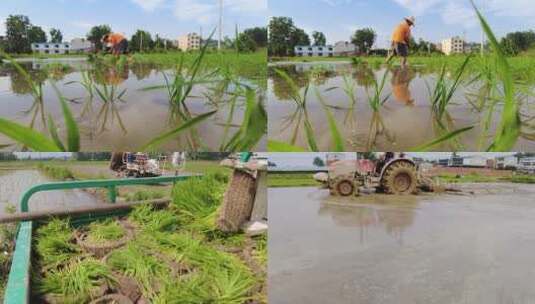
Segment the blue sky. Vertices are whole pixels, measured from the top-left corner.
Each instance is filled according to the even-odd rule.
[[[56,27],[61,29],[67,41],[75,37],[85,37],[91,26],[101,24],[110,24],[114,31],[121,32],[130,36],[139,28],[147,30],[154,34],[159,32],[160,36],[175,40],[179,35],[194,31],[199,32],[202,25],[205,37],[217,26],[219,0],[74,0],[1,0],[0,13],[0,36],[5,33],[5,18],[11,14],[23,14],[29,16],[32,23],[43,27],[47,33],[50,28]],[[265,26],[267,22],[267,0],[224,0],[224,34],[234,37],[235,23],[242,29],[255,26]]]
[[[429,41],[438,42],[445,38],[457,35],[462,37],[466,34],[467,40],[480,42],[481,38],[481,30],[468,0],[291,0],[269,0],[269,16],[285,16],[292,17],[297,26],[302,28],[310,34],[314,30],[321,31],[326,34],[328,43],[333,43],[340,40],[348,40],[351,34],[356,28],[371,27],[375,29],[378,35],[378,46],[383,47],[387,45],[394,27],[406,16],[416,16],[416,27],[413,31],[413,35],[417,38],[421,37]],[[475,0],[476,4],[482,9],[496,34],[500,36],[512,31],[535,29],[535,2],[531,0]]]

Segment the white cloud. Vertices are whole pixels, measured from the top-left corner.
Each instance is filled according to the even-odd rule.
[[[443,2],[448,2],[450,1],[438,0],[392,0],[397,3],[401,6],[405,8],[410,11],[413,15],[417,16],[421,16],[427,12],[432,8],[438,4],[445,3]]]
[[[211,0],[176,0],[174,10],[174,14],[180,21],[194,21],[203,24],[208,24],[216,21],[219,13],[219,1]],[[263,14],[263,15],[267,14],[267,0],[224,0],[223,2],[225,11],[229,11],[246,15],[247,14]]]
[[[320,0],[320,1],[325,3],[331,6],[337,6],[350,4],[354,1],[350,0]]]
[[[474,10],[470,7],[464,6],[454,2],[451,2],[446,4],[443,8],[441,12],[441,16],[445,24],[452,24],[450,25],[459,24],[464,25],[464,27],[469,28],[473,27],[478,25],[478,19],[476,18]]]
[[[89,29],[94,26],[93,25],[93,24],[87,22],[79,21],[74,21],[76,22],[72,22],[72,25],[79,28],[85,29]]]
[[[131,0],[131,1],[140,6],[143,10],[148,11],[150,12],[155,10],[158,7],[164,3],[164,0]]]

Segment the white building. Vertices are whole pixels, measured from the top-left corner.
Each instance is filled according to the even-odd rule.
[[[92,43],[91,42],[81,38],[76,38],[70,41],[72,42],[52,43],[33,43],[31,46],[32,51],[36,53],[45,54],[65,54],[85,52],[91,51],[92,47]]]
[[[467,156],[461,157],[459,156],[450,158],[448,164],[449,167],[478,167],[482,168],[487,167],[488,163],[487,162],[487,158],[483,156],[475,155],[471,156]]]
[[[522,158],[519,160],[518,171],[522,173],[534,174],[535,172],[535,157],[524,157],[526,158]]]
[[[442,41],[441,46],[442,52],[447,55],[456,54],[460,54],[464,53],[465,49],[465,41],[461,38],[456,36],[456,37],[449,38]]]
[[[177,46],[180,50],[184,51],[193,50],[199,50],[201,46],[201,37],[196,33],[190,33],[186,35],[184,35],[179,37],[177,41]]]
[[[496,157],[495,162],[495,168],[498,169],[512,169],[517,168],[519,161],[518,157],[513,155],[507,155],[509,156]]]
[[[330,57],[334,56],[334,47],[330,45],[326,45],[328,46],[295,46],[294,51],[295,55],[299,57]]]
[[[355,45],[349,42],[345,41],[340,41],[335,43],[334,48],[334,56],[351,56],[356,54],[357,49]]]

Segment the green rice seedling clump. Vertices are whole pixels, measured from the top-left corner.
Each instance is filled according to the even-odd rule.
[[[111,220],[106,220],[102,222],[95,222],[91,223],[88,227],[88,232],[87,237],[89,242],[94,243],[106,241],[112,241],[120,239],[125,236],[125,231],[123,227],[117,221]]]
[[[46,175],[56,180],[65,180],[74,179],[74,175],[68,168],[61,166],[48,165],[41,163],[38,164],[38,169]]]
[[[77,256],[81,253],[81,249],[74,242],[74,232],[70,225],[68,220],[52,219],[47,225],[40,227],[37,231],[36,236],[37,242],[35,247],[40,261],[43,266],[47,267],[51,266],[54,267],[64,263]]]
[[[64,268],[57,270],[52,270],[45,275],[36,288],[41,294],[56,297],[61,303],[82,303],[87,302],[101,295],[99,291],[103,286],[115,284],[115,280],[110,269],[101,262],[92,258],[73,261]]]
[[[140,226],[142,230],[153,231],[173,231],[177,229],[178,225],[178,219],[176,215],[172,212],[168,210],[155,210],[150,204],[146,204],[135,208],[132,212],[129,217],[132,221]]]
[[[225,190],[225,184],[220,181],[215,175],[207,175],[200,178],[193,178],[183,182],[176,184],[172,191],[172,207],[180,216],[185,223],[189,223],[197,219],[206,217],[212,214],[219,206]]]
[[[145,201],[155,199],[160,199],[164,197],[165,193],[161,191],[149,190],[139,190],[133,193],[128,193],[126,196],[126,201],[130,202],[133,201]]]

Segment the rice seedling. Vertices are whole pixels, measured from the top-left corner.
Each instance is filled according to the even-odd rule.
[[[471,127],[467,127],[456,130],[448,133],[428,143],[423,144],[414,148],[410,149],[410,151],[415,151],[413,152],[419,151],[423,152],[428,151],[432,148],[443,143],[450,141],[455,138],[459,136],[461,134],[470,130],[474,128],[473,126],[469,126]]]
[[[262,98],[260,94],[256,94],[255,90],[249,87],[245,87],[245,111],[243,120],[240,128],[227,143],[222,145],[221,151],[247,151],[253,149],[260,140],[264,137],[267,132],[267,114],[264,108]]]
[[[184,120],[187,116],[186,114],[190,114],[185,101],[190,97],[190,94],[195,86],[196,85],[202,83],[206,83],[206,80],[198,80],[197,78],[200,72],[202,63],[207,51],[208,45],[206,42],[191,65],[187,68],[185,67],[184,56],[181,56],[179,62],[174,71],[174,77],[171,82],[169,78],[164,72],[163,74],[165,82],[165,85],[158,85],[144,88],[142,91],[146,91],[163,89],[167,89],[170,104],[175,106],[177,110],[182,110],[186,113],[184,114],[180,111],[179,112]],[[213,31],[208,39],[211,39],[214,33]]]
[[[102,222],[95,222],[91,223],[88,227],[87,234],[87,240],[92,243],[97,243],[105,241],[111,241],[120,239],[125,236],[125,232],[123,227],[115,220],[106,220]]]
[[[324,109],[326,114],[332,141],[334,150],[332,151],[341,152],[345,151],[344,141],[337,126],[335,118],[326,104],[317,87],[315,91],[318,99]]]
[[[3,118],[0,118],[0,132],[15,141],[35,151],[59,152],[63,151],[76,152],[80,150],[80,139],[78,126],[68,105],[65,99],[59,91],[56,86],[53,86],[59,99],[62,110],[67,133],[67,145],[64,145],[57,132],[57,128],[51,115],[48,116],[48,128],[51,138],[33,129]]]
[[[453,96],[461,82],[461,79],[466,68],[472,56],[467,56],[460,68],[456,71],[455,76],[453,81],[450,85],[446,78],[446,65],[443,65],[440,73],[436,81],[435,86],[432,93],[430,91],[431,98],[431,102],[433,110],[437,113],[439,121],[441,120],[444,113]]]
[[[125,247],[112,252],[108,258],[107,263],[112,269],[120,271],[126,276],[134,278],[140,286],[144,296],[150,299],[156,296],[157,290],[155,285],[157,280],[165,281],[169,280],[169,270],[166,264],[148,251],[144,249],[142,245],[135,242],[133,242],[126,245]]]
[[[374,112],[378,112],[383,104],[387,101],[390,96],[390,94],[383,98],[382,96],[388,74],[389,69],[387,68],[384,73],[382,78],[380,82],[378,82],[376,78],[372,77],[373,94],[372,95],[368,95],[368,102],[371,108]]]
[[[37,167],[41,172],[55,180],[65,180],[74,179],[74,175],[72,171],[70,171],[67,167],[51,165],[46,164],[42,163],[38,163]]]
[[[495,137],[492,144],[488,148],[489,151],[508,151],[512,149],[516,143],[520,134],[520,125],[521,125],[517,103],[515,99],[515,88],[510,66],[503,50],[486,20],[480,12],[473,1],[471,0],[472,5],[484,31],[488,39],[493,52],[492,54],[497,62],[496,71],[502,83],[503,89],[504,107],[502,113],[502,117],[497,129]]]
[[[73,261],[61,269],[49,271],[38,284],[37,290],[46,297],[52,297],[64,303],[78,303],[87,302],[101,295],[102,286],[112,285],[116,282],[112,275],[111,270],[99,261],[91,258],[81,260]]]
[[[9,55],[0,50],[0,56],[5,57],[8,61],[17,71],[23,78],[30,88],[30,92],[34,98],[34,102],[42,104],[43,102],[43,88],[41,82],[35,82],[30,74],[19,64]]]
[[[178,220],[175,214],[167,210],[154,210],[151,205],[142,205],[136,208],[135,208],[129,216],[132,221],[141,225],[144,230],[151,231],[174,231],[178,226]]]
[[[163,198],[166,194],[162,191],[150,190],[139,190],[133,193],[128,193],[126,197],[126,201],[130,202],[135,201],[133,202],[140,201],[144,201]]]
[[[42,265],[48,268],[53,268],[65,263],[81,254],[81,250],[74,242],[73,228],[71,228],[68,220],[53,219],[46,225],[37,230],[37,241],[35,247],[39,258]]]
[[[225,191],[224,186],[225,184],[217,180],[214,175],[209,175],[199,178],[189,179],[186,181],[176,184],[172,191],[172,207],[180,216],[181,222],[186,224],[191,222],[198,218],[202,218],[208,216],[214,212],[219,205]]]

